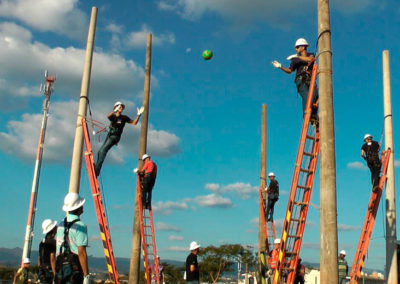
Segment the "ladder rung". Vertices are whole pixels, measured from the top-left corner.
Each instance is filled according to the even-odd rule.
[[[302,222],[302,220],[298,219],[293,219],[295,218],[291,219],[291,221],[296,222]]]
[[[301,236],[299,235],[288,235],[289,238],[301,238]]]
[[[305,206],[309,204],[305,202],[304,202],[295,202],[294,204],[298,206]]]
[[[306,138],[312,140],[316,139],[314,138],[316,137],[312,136],[307,135]]]
[[[307,190],[311,189],[311,187],[299,185],[296,187],[302,189]]]
[[[313,153],[305,152],[303,154],[310,157],[313,157],[315,155]]]
[[[300,171],[306,173],[310,173],[310,174],[314,172],[312,170],[304,169],[301,168]]]
[[[285,255],[288,256],[294,256],[298,254],[299,253],[295,252],[291,251],[293,252],[286,252]]]
[[[296,269],[292,268],[288,267],[290,268],[282,268],[282,270],[289,271],[296,271],[294,270]]]

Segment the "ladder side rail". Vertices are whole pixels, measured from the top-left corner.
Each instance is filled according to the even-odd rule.
[[[265,210],[266,210],[264,202],[262,195],[262,190],[263,190],[260,186],[259,191],[259,214],[261,217],[261,221],[263,225],[263,229],[262,227],[263,233],[264,241],[266,244],[268,255],[270,252],[268,240],[268,236],[266,222]]]
[[[153,216],[152,211],[150,208],[149,212],[151,228],[151,232],[153,248],[154,261],[156,278],[156,283],[159,284],[160,284],[159,265],[157,251],[156,247],[156,243],[154,227]]]
[[[280,246],[279,251],[278,263],[277,268],[274,272],[273,280],[273,284],[278,284],[279,279],[280,275],[280,271],[283,267],[286,248],[286,241],[288,236],[288,232],[290,220],[293,209],[294,204],[294,200],[298,183],[300,172],[301,163],[304,155],[304,151],[306,142],[307,131],[309,126],[312,108],[312,99],[314,91],[316,81],[317,71],[317,64],[314,62],[310,84],[305,114],[304,113],[303,124],[300,138],[299,149],[297,155],[294,173],[291,188],[287,210],[286,217],[284,221]]]
[[[107,267],[110,276],[114,281],[115,283],[119,284],[119,278],[112,246],[110,233],[107,222],[105,214],[104,207],[99,189],[98,181],[95,174],[94,167],[94,162],[91,142],[85,118],[83,118],[82,121],[85,145],[86,146],[85,159],[87,169],[92,192],[96,213],[97,218],[100,230],[101,239],[103,244]]]
[[[309,189],[304,192],[303,198],[302,202],[307,204],[300,211],[300,215],[299,219],[304,221],[299,223],[298,228],[296,234],[297,237],[294,241],[293,251],[296,252],[291,261],[290,266],[291,269],[288,274],[287,283],[293,283],[295,278],[297,265],[300,254],[302,242],[303,237],[306,224],[306,220],[308,213],[309,208],[309,204],[311,197],[315,176],[316,169],[318,161],[319,152],[320,146],[319,133],[319,129],[317,128],[315,133],[315,137],[314,148],[312,152],[314,155],[310,163],[310,168],[308,169],[312,171],[308,174],[306,185]]]
[[[142,203],[141,190],[141,183],[139,175],[137,177],[137,196],[139,208],[139,213],[140,229],[142,245],[142,252],[144,264],[145,279],[147,284],[150,284],[151,280],[150,275],[148,257],[147,250],[146,237],[145,235],[144,220],[143,216],[144,212]]]
[[[351,278],[350,283],[357,283],[361,276],[361,272],[363,268],[364,264],[364,260],[367,253],[375,222],[375,218],[378,210],[380,201],[384,186],[386,182],[387,177],[386,175],[391,153],[391,149],[390,148],[382,153],[382,172],[379,183],[379,190],[376,192],[372,192],[368,206],[366,217],[364,223],[359,242],[357,248],[352,267],[350,276]]]

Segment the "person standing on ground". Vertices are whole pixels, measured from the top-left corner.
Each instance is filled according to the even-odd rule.
[[[55,277],[56,271],[56,242],[55,237],[57,230],[57,221],[52,221],[51,219],[47,219],[42,222],[42,227],[43,233],[45,237],[41,242],[39,246],[39,257],[38,262],[39,270],[38,277],[41,283],[52,284]]]
[[[88,246],[88,240],[87,227],[80,219],[80,217],[83,213],[83,206],[85,202],[85,199],[80,197],[78,193],[68,193],[64,199],[63,211],[67,214],[63,221],[58,224],[56,239],[57,246],[56,255],[57,253],[56,266],[57,266],[56,283],[65,283],[65,279],[60,279],[58,273],[59,269],[58,265],[59,261],[59,257],[66,253],[70,250],[72,254],[71,266],[73,267],[73,272],[67,280],[68,283],[73,284],[88,284],[90,281],[86,247]],[[65,238],[68,242],[63,242]],[[63,267],[66,263],[61,263]]]
[[[142,193],[141,191],[142,199],[142,204],[143,208],[147,209],[151,209],[152,190],[155,184],[156,179],[157,175],[157,166],[148,154],[143,154],[142,159],[144,163],[143,168],[140,170],[135,169],[136,173],[137,172],[141,179],[142,187]]]
[[[364,137],[364,143],[361,148],[361,157],[366,161],[369,168],[371,172],[371,182],[373,186],[373,191],[376,191],[379,185],[380,174],[381,166],[381,162],[379,156],[380,146],[378,142],[372,140],[372,135],[368,134],[367,133]]]
[[[279,197],[279,184],[277,180],[275,178],[275,174],[271,171],[268,175],[270,181],[269,185],[266,189],[267,197],[266,216],[267,221],[269,221],[273,222],[273,216],[275,203],[278,201]]]
[[[304,275],[305,277],[305,267],[302,263],[301,264],[302,260],[301,258],[298,258],[298,262],[296,270],[295,281],[294,279],[294,284],[304,284],[305,282]]]
[[[13,284],[26,284],[28,283],[29,271],[30,263],[30,259],[28,258],[24,258],[21,266],[16,273],[13,280]]]
[[[190,248],[189,248],[191,252],[188,256],[186,260],[186,283],[195,284],[199,284],[199,270],[198,266],[197,255],[198,255],[200,246],[196,241],[192,241],[190,244]]]
[[[273,275],[274,270],[277,269],[278,265],[279,252],[279,248],[281,240],[278,238],[274,240],[274,247],[270,254],[269,263],[269,269],[267,273],[268,278],[272,277]]]
[[[275,68],[280,69],[285,73],[290,74],[296,70],[295,82],[298,92],[302,98],[303,114],[306,110],[309,88],[310,88],[312,71],[315,58],[313,53],[308,53],[307,49],[309,45],[307,41],[303,38],[299,38],[295,43],[295,47],[296,54],[290,55],[287,59],[291,61],[290,67],[283,67],[282,64],[275,60],[271,63]],[[316,103],[318,96],[318,92],[317,87],[315,84],[313,96],[312,104]],[[317,120],[318,118],[316,111],[313,107],[312,119]]]
[[[139,109],[137,107],[137,117],[133,120],[127,116],[122,114],[125,108],[125,105],[119,101],[114,104],[113,111],[108,114],[107,117],[110,121],[109,131],[105,140],[103,144],[98,153],[97,161],[95,165],[95,172],[97,177],[100,173],[103,163],[108,152],[112,146],[117,145],[121,138],[122,133],[126,123],[136,125],[138,122],[140,117],[144,110],[143,106]]]
[[[157,256],[158,261],[158,265],[159,281],[160,284],[164,284],[165,282],[164,271],[164,267],[161,263],[160,258],[160,256]],[[156,270],[155,263],[153,263],[150,267],[152,274],[152,279],[151,283],[157,283],[156,276]]]
[[[345,259],[346,254],[345,250],[341,250],[339,255],[338,262],[338,274],[339,284],[344,284],[346,283],[346,279],[348,272],[348,265],[346,260]]]

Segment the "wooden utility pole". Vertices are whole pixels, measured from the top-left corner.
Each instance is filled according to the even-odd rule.
[[[395,195],[394,155],[392,112],[391,93],[390,70],[389,51],[385,50],[382,54],[383,58],[383,78],[384,100],[384,115],[385,137],[385,149],[391,148],[392,152],[390,158],[387,172],[386,193],[386,269],[387,283],[397,283],[398,278],[397,263],[397,247],[396,218]]]
[[[87,109],[87,105],[89,97],[89,92],[91,72],[93,52],[94,45],[96,24],[97,18],[97,7],[92,7],[90,23],[89,27],[86,51],[85,61],[83,73],[82,78],[81,89],[79,101],[79,108],[77,117],[76,128],[73,151],[72,157],[69,190],[70,193],[79,193],[79,189],[81,173],[82,155],[83,141],[83,137],[82,118],[86,117]]]
[[[266,125],[266,116],[267,108],[265,104],[263,104],[262,107],[261,131],[261,162],[260,183],[260,187],[262,191],[263,202],[265,203],[266,197],[265,191],[266,183]],[[264,213],[260,211],[259,214],[259,234],[258,238],[259,248],[258,252],[259,260],[259,271],[258,275],[261,283],[264,283],[262,278],[262,271],[261,254],[266,252],[266,245],[263,233],[263,228],[265,224],[263,224],[264,218],[260,215]],[[265,257],[266,260],[266,256]]]
[[[150,90],[151,66],[151,62],[152,34],[148,34],[147,39],[146,55],[145,72],[144,89],[143,102],[144,111],[142,117],[139,151],[138,169],[141,169],[143,166],[142,156],[146,153],[147,147],[148,118],[149,114]],[[137,198],[135,194],[134,221],[133,229],[132,246],[130,264],[129,280],[128,283],[131,284],[139,284],[140,276],[140,267],[141,245],[140,227],[139,214],[139,206]],[[136,192],[141,189],[136,188]]]
[[[333,109],[332,70],[332,62],[331,41],[329,0],[318,0],[318,36],[319,72],[319,105],[320,135],[321,140],[320,155],[320,223],[320,282],[326,284],[338,284],[338,261],[337,216],[336,193],[336,173],[335,150],[334,116]]]

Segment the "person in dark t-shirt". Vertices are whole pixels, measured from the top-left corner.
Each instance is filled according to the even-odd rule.
[[[269,186],[266,188],[266,192],[268,196],[267,199],[268,200],[266,208],[266,217],[267,221],[273,221],[274,206],[277,201],[279,198],[279,184],[277,180],[275,179],[275,175],[272,171],[268,175],[268,176],[270,180]]]
[[[125,105],[118,101],[114,104],[114,108],[112,112],[110,112],[107,116],[110,121],[109,131],[107,136],[103,144],[98,153],[97,161],[95,165],[95,172],[97,177],[100,173],[103,163],[108,152],[112,146],[117,145],[120,140],[124,128],[126,123],[136,125],[138,122],[140,117],[144,110],[145,107],[137,108],[137,117],[133,120],[127,116],[122,114],[123,110],[125,109]]]
[[[200,246],[196,241],[192,241],[190,245],[190,249],[191,253],[188,256],[186,260],[186,283],[194,284],[198,284],[199,282],[199,270],[198,266],[197,257],[199,250]]]
[[[56,242],[55,235],[57,231],[57,221],[53,221],[49,219],[43,220],[42,227],[43,233],[45,237],[41,242],[39,246],[39,257],[38,262],[39,270],[38,277],[41,283],[45,283],[52,284],[56,273],[55,265],[56,267]]]
[[[283,67],[282,64],[277,61],[273,61],[272,64],[274,67],[280,69],[286,73],[290,74],[296,70],[295,82],[298,92],[302,98],[303,114],[306,110],[306,108],[311,79],[311,74],[315,59],[314,54],[307,52],[308,42],[304,38],[300,38],[296,41],[295,46],[296,54],[289,56],[287,59],[291,61],[290,67]],[[318,96],[318,92],[317,87],[315,84],[312,101],[312,104],[316,103]],[[312,113],[311,120],[318,120],[317,109],[312,107]]]
[[[367,133],[364,137],[364,143],[361,148],[361,157],[366,161],[369,168],[371,172],[371,182],[373,186],[373,191],[376,191],[378,189],[380,176],[381,164],[381,162],[379,156],[380,146],[378,142],[372,140],[372,135],[368,134]]]

